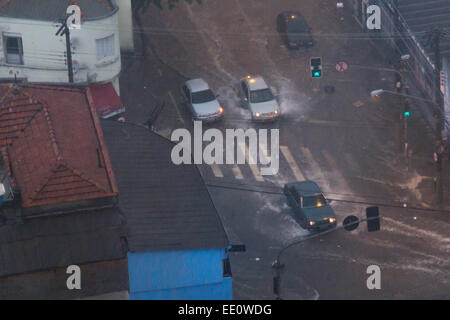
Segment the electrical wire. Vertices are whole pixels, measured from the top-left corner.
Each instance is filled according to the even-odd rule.
[[[357,204],[375,206],[391,208],[399,209],[420,211],[429,212],[446,213],[450,213],[450,210],[428,208],[409,206],[404,207],[404,203],[399,204],[391,203],[387,203],[367,201],[356,200],[348,199],[342,199],[328,198],[326,199],[338,202],[344,202],[346,203]],[[209,182],[205,182],[205,185],[208,187],[238,191],[245,191],[259,193],[277,195],[284,195],[283,191],[269,191],[257,189],[238,187],[229,186],[225,186],[217,184],[213,184]],[[330,192],[324,190],[323,193],[328,194],[341,195],[340,193],[336,193]],[[357,194],[352,196],[358,196]],[[277,187],[278,189],[282,188]]]

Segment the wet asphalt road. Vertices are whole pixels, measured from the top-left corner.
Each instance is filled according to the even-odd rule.
[[[375,100],[368,95],[372,89],[393,89],[393,73],[380,68],[390,67],[365,37],[352,38],[360,29],[347,8],[344,22],[337,19],[332,1],[251,0],[245,1],[232,0],[228,1],[205,1],[204,6],[182,4],[170,11],[150,10],[143,19],[141,32],[145,34],[146,57],[130,57],[130,65],[121,77],[122,97],[127,104],[129,121],[143,123],[156,98],[166,100],[166,105],[155,126],[157,131],[168,137],[173,130],[180,127],[193,128],[189,115],[179,101],[179,87],[186,78],[203,77],[220,95],[219,99],[225,108],[225,116],[222,122],[211,125],[221,130],[237,128],[263,128],[280,130],[280,169],[276,175],[260,177],[257,170],[247,165],[201,165],[200,169],[224,223],[234,241],[245,243],[248,252],[231,254],[234,299],[273,299],[271,264],[280,248],[309,233],[301,228],[280,193],[283,183],[303,179],[315,180],[330,199],[340,223],[350,213],[364,218],[366,206],[379,203],[383,230],[369,234],[363,225],[353,232],[338,231],[291,248],[283,255],[282,298],[290,299],[450,299],[450,212],[414,210],[410,207],[436,209],[436,195],[433,191],[434,168],[431,162],[433,136],[418,115],[413,114],[408,125],[411,154],[409,171],[399,150],[398,105],[396,100],[386,95]],[[277,90],[283,115],[279,123],[258,125],[249,122],[249,113],[238,106],[235,88],[238,80],[248,74],[260,74]],[[275,16],[284,9],[295,9],[301,11],[311,26],[317,43],[313,48],[290,52],[283,46],[275,30]],[[367,267],[374,264],[381,267],[381,290],[367,290]],[[322,80],[312,79],[307,69],[309,58],[322,56],[325,68]],[[339,73],[334,70],[334,63],[345,60],[350,66],[347,72]],[[334,93],[328,94],[323,90],[327,86],[334,86]],[[137,37],[137,51],[142,50],[141,37]]]

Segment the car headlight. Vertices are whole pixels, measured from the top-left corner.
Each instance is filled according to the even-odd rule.
[[[280,112],[277,110],[274,111],[275,115],[276,115]]]
[[[309,224],[311,226],[312,226],[316,223],[314,221],[310,221]]]
[[[329,222],[332,223],[333,223],[337,220],[334,218],[329,218]]]
[[[223,113],[224,110],[223,107],[220,107],[219,109],[219,113]]]
[[[260,117],[260,112],[259,114],[258,112],[254,114],[256,118],[257,117]]]

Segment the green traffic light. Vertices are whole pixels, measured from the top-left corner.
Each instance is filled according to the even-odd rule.
[[[319,71],[315,71],[317,72],[314,72],[313,76],[316,77],[320,77],[320,75],[321,75]]]
[[[407,118],[408,117],[410,116],[410,112],[409,111],[405,111],[404,114]]]

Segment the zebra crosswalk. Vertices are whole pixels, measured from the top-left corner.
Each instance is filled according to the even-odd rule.
[[[271,163],[271,155],[267,154],[267,145],[258,145],[262,152],[258,154],[259,159],[254,159],[249,153],[249,149],[245,142],[237,145],[241,152],[245,154],[245,164],[219,165],[215,164],[206,166],[210,173],[206,172],[206,177],[211,177],[211,172],[215,179],[234,180],[252,180],[258,182],[270,182],[280,186],[289,181],[296,181],[313,180],[317,182],[327,183],[331,180],[349,191],[349,187],[342,169],[354,172],[360,170],[360,166],[354,155],[345,152],[339,155],[339,161],[333,157],[329,151],[325,150],[316,150],[312,151],[307,147],[301,146],[292,151],[287,145],[280,145],[279,164],[279,171],[273,175],[261,175],[261,168],[269,167],[263,163]],[[260,160],[258,165],[256,160]]]

